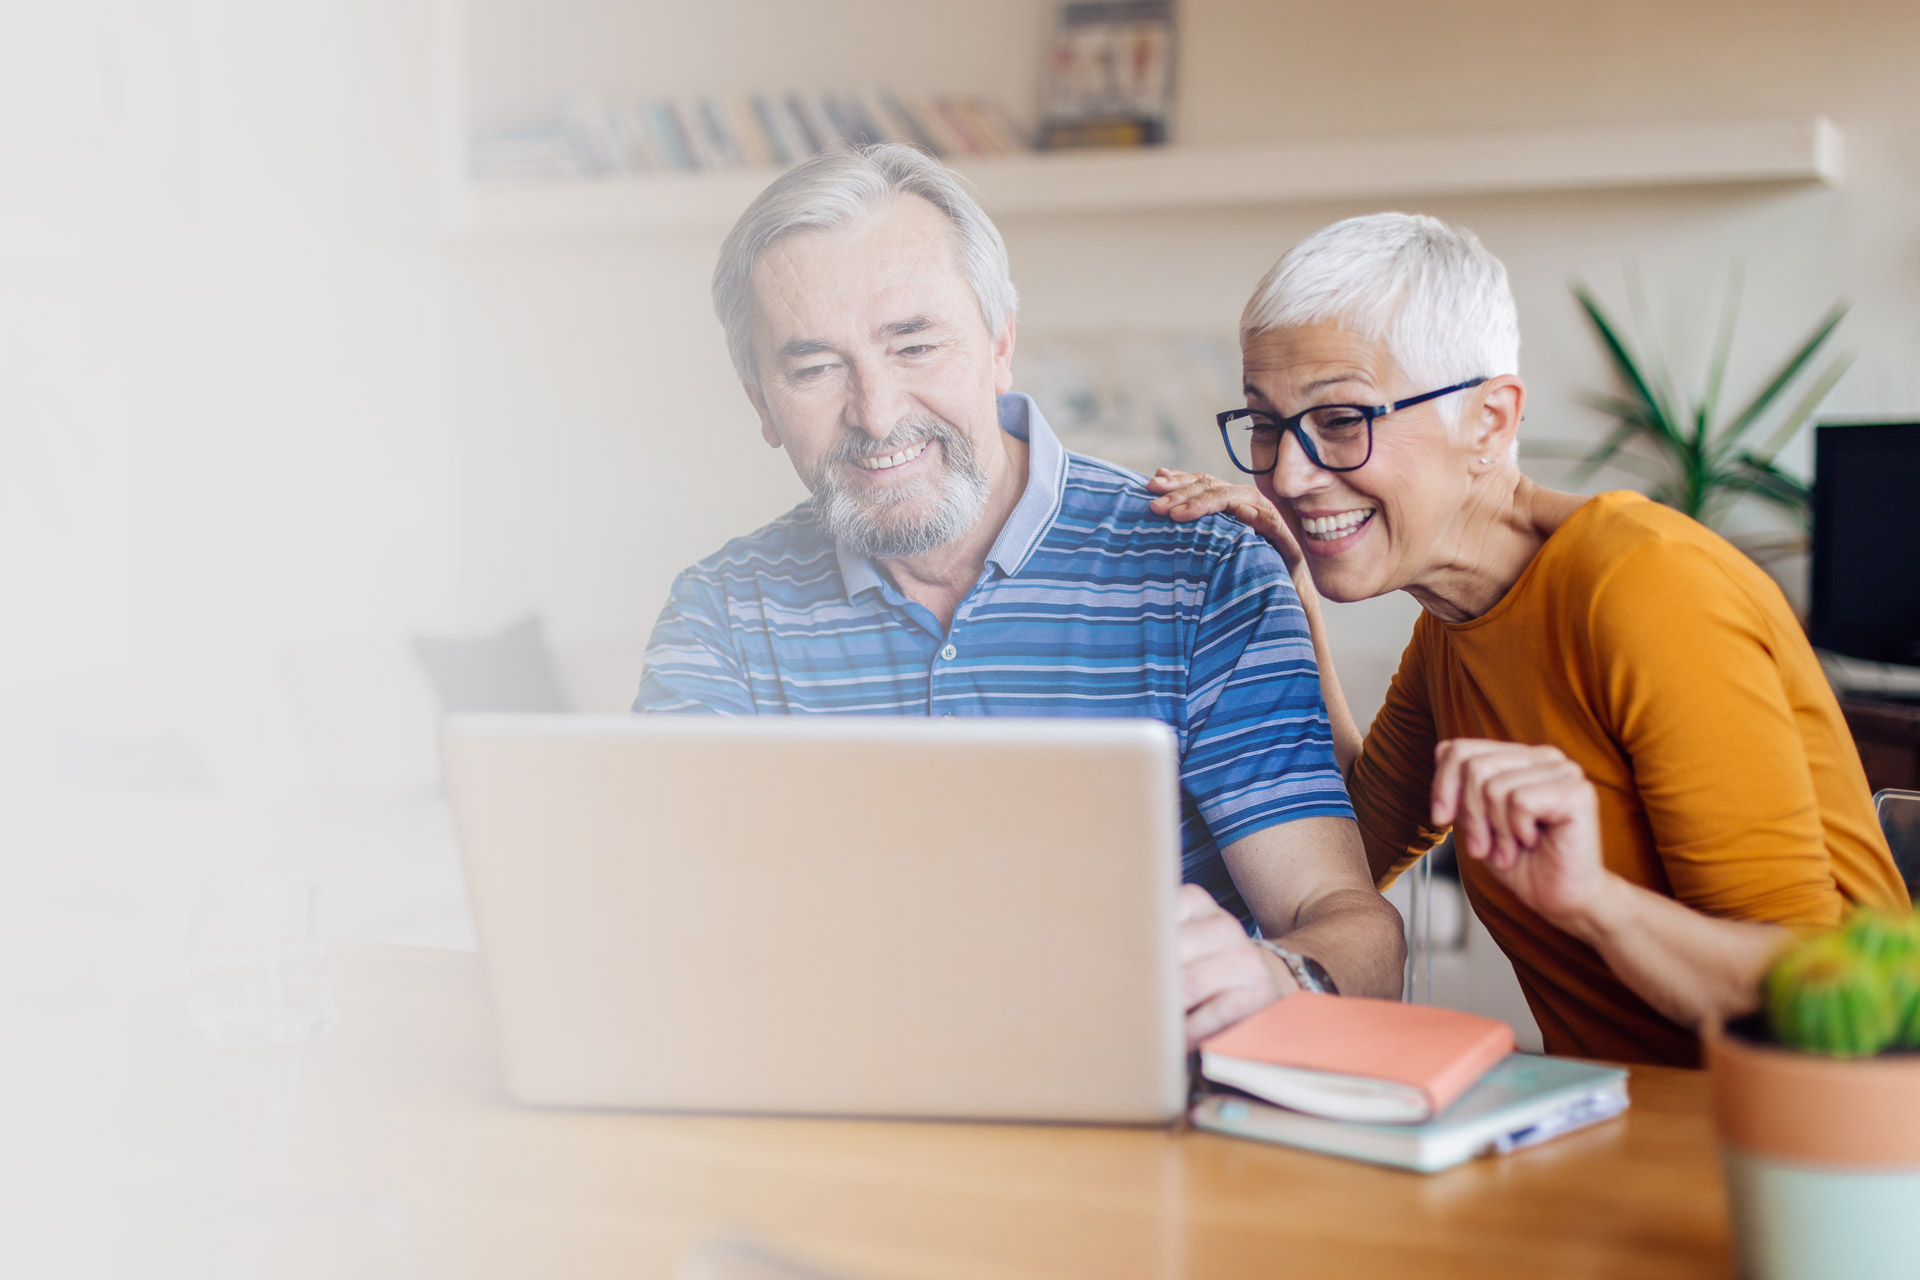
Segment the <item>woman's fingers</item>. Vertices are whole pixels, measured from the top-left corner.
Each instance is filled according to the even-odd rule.
[[[1468,761],[1490,750],[1504,748],[1511,744],[1469,739],[1452,739],[1440,742],[1435,749],[1435,769],[1431,792],[1431,819],[1436,826],[1445,827],[1457,824],[1464,767]]]
[[[1577,764],[1553,747],[1453,739],[1436,747],[1432,816],[1435,825],[1453,825],[1462,854],[1482,863],[1547,919],[1558,922],[1578,916],[1605,888],[1607,877],[1600,841],[1596,788]]]
[[[1160,468],[1148,481],[1148,488],[1156,494],[1149,508],[1178,522],[1188,522],[1213,514],[1224,514],[1250,527],[1280,553],[1290,573],[1298,567],[1302,554],[1291,530],[1287,527],[1274,504],[1253,486],[1232,484],[1206,473],[1190,473],[1171,468]]]
[[[1162,469],[1149,480],[1149,489],[1158,494],[1149,505],[1152,510],[1183,522],[1220,512],[1247,500],[1249,494],[1257,500],[1258,492],[1228,484],[1211,475]]]
[[[1584,773],[1570,761],[1562,759],[1541,762],[1530,769],[1518,770],[1500,780],[1506,790],[1504,806],[1509,813],[1509,823],[1523,847],[1530,848],[1537,844],[1544,829],[1563,825],[1573,819],[1581,793],[1590,787]]]
[[[1467,853],[1498,867],[1511,866],[1522,850],[1534,848],[1545,813],[1540,809],[1551,797],[1529,788],[1556,781],[1563,783],[1580,772],[1556,748],[1480,740],[1458,739],[1441,743],[1437,749],[1430,818],[1436,826],[1454,826]]]
[[[1518,763],[1486,779],[1483,789],[1486,796],[1486,807],[1500,836],[1496,841],[1509,859],[1538,845],[1541,829],[1566,820],[1565,789],[1578,770],[1565,761],[1537,761],[1530,763]]]

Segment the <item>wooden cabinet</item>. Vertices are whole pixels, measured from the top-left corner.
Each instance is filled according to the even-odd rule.
[[[1852,696],[1840,698],[1840,705],[1858,748],[1871,788],[1876,791],[1887,788],[1920,790],[1920,704],[1868,697]]]

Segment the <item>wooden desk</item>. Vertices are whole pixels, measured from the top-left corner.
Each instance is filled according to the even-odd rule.
[[[1862,696],[1846,696],[1838,700],[1853,736],[1872,790],[1891,788],[1911,790],[1920,788],[1920,705]]]
[[[309,1046],[222,1052],[198,1044],[175,996],[2,1045],[15,1078],[0,1101],[0,1228],[8,1205],[30,1204],[48,1251],[87,1249],[102,1239],[101,1205],[127,1247],[99,1275],[256,1275],[259,1256],[300,1258],[302,1276],[586,1279],[692,1275],[680,1262],[719,1233],[737,1230],[838,1277],[1525,1277],[1719,1277],[1732,1275],[1724,1200],[1700,1074],[1669,1069],[1635,1070],[1628,1116],[1540,1148],[1426,1177],[1193,1132],[542,1112],[514,1109],[500,1097],[477,958],[461,953],[340,944],[329,959],[343,1021],[331,1039]]]

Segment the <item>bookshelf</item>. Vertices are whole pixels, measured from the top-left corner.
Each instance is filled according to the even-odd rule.
[[[1839,184],[1843,176],[1843,132],[1824,116],[1594,129],[1512,130],[1232,146],[1171,146],[1136,150],[1064,152],[958,163],[995,216],[1039,216],[1238,207],[1379,199],[1721,185]],[[776,173],[771,169],[616,177],[520,187],[478,184],[466,175],[464,114],[454,111],[444,131],[441,225],[460,239],[725,229]]]

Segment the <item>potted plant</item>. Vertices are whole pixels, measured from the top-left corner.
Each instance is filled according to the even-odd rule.
[[[1764,1012],[1702,1033],[1742,1275],[1752,1280],[1808,1280],[1829,1277],[1869,1280],[1920,1275],[1920,1249],[1914,1241],[1913,1219],[1920,1206],[1920,923],[1913,916],[1861,911],[1841,930],[1801,941],[1781,956],[1767,977]]]
[[[1619,392],[1581,392],[1581,402],[1613,419],[1615,425],[1596,448],[1569,450],[1546,441],[1528,449],[1536,454],[1580,459],[1568,481],[1577,488],[1604,466],[1639,475],[1651,497],[1717,530],[1737,501],[1750,496],[1785,513],[1796,528],[1788,534],[1731,538],[1758,561],[1804,548],[1810,517],[1810,487],[1778,465],[1776,456],[1797,435],[1852,362],[1852,355],[1837,355],[1808,381],[1804,380],[1850,305],[1838,302],[1750,396],[1729,411],[1722,399],[1741,294],[1742,271],[1736,263],[1731,272],[1713,347],[1699,395],[1683,396],[1659,351],[1635,344],[1582,281],[1571,288],[1620,382]],[[1638,278],[1629,273],[1629,298],[1640,330],[1649,328]],[[1804,381],[1803,390],[1789,402],[1789,392]]]

